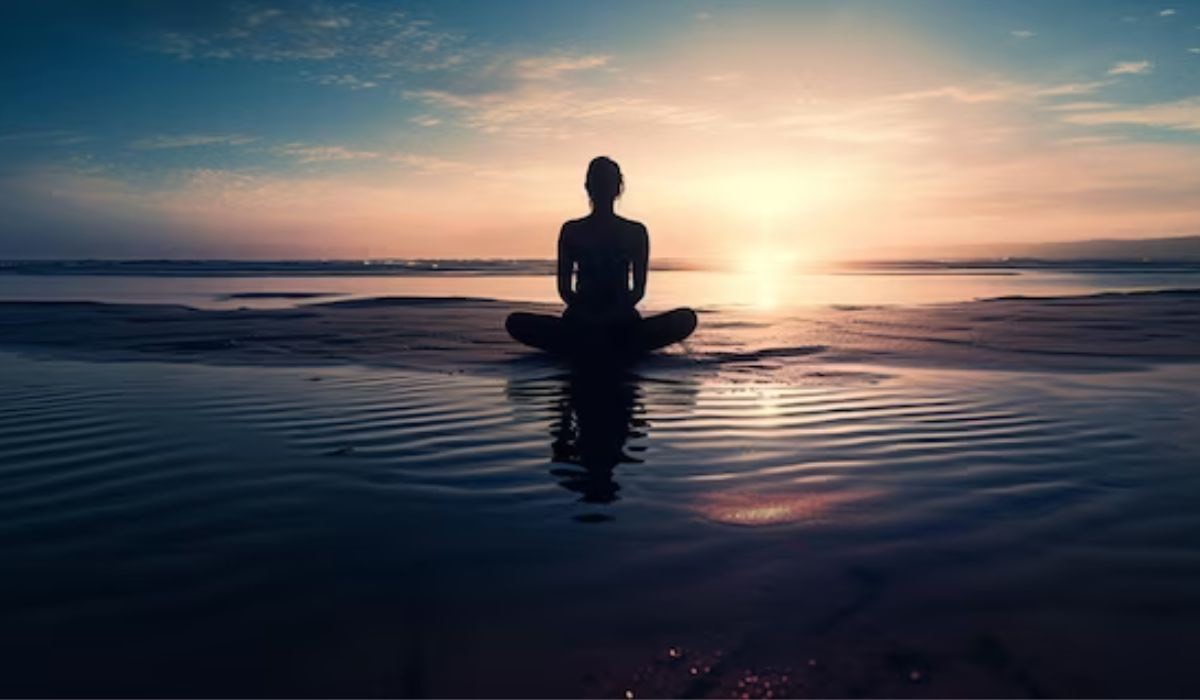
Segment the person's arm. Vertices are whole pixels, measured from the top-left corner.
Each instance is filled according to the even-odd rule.
[[[566,241],[568,228],[565,224],[560,232],[557,249],[557,287],[560,298],[569,306],[575,301],[575,293],[572,286],[572,277],[575,263]]]
[[[644,226],[639,226],[632,263],[633,283],[631,294],[631,302],[635,305],[643,299],[646,287],[648,270],[649,248],[649,242],[647,230]]]

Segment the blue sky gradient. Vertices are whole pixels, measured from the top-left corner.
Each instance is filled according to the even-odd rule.
[[[1158,236],[1200,231],[1200,5],[1178,2],[565,2],[70,2],[51,0],[6,4],[0,35],[0,257],[201,257],[520,256],[548,254],[557,223],[587,207],[578,184],[588,157],[606,152],[625,164],[631,187],[625,211],[651,223],[666,254],[722,254],[752,238],[756,248],[806,257],[855,253],[880,247],[993,241]]]

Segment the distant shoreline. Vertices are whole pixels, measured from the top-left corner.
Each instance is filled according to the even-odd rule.
[[[0,275],[53,276],[202,277],[271,277],[460,275],[465,276],[549,276],[555,274],[554,261],[549,259],[432,259],[328,260],[186,260],[182,259],[102,260],[84,259],[80,260],[0,260]],[[782,269],[803,273],[860,275],[1015,274],[1021,271],[1103,272],[1108,273],[1147,272],[1200,273],[1200,260],[1094,258],[1048,259],[1022,257],[1018,258],[856,260],[842,262],[781,264]],[[661,271],[739,272],[737,264],[708,260],[661,259],[651,264],[651,269]]]

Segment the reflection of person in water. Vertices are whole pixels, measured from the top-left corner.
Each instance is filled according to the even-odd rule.
[[[551,425],[553,461],[561,465],[572,465],[577,468],[557,467],[551,470],[563,487],[580,494],[584,503],[610,503],[616,500],[619,487],[613,477],[617,464],[641,462],[628,454],[627,442],[630,437],[642,437],[647,423],[640,416],[641,390],[636,384],[618,377],[589,375],[571,375],[558,399],[558,419]]]
[[[551,473],[562,487],[579,495],[580,503],[607,504],[618,499],[619,486],[614,476],[618,465],[642,462],[631,455],[644,448],[628,441],[646,437],[649,423],[643,418],[644,387],[638,377],[618,372],[575,372],[550,379],[514,379],[508,384],[507,395],[517,408],[535,410],[538,416],[550,415]],[[593,515],[579,517],[584,520],[609,518]]]
[[[506,394],[516,410],[533,412],[527,418],[542,419],[550,415],[551,462],[550,472],[563,488],[579,495],[579,502],[591,504],[608,504],[618,500],[619,487],[617,469],[622,464],[640,464],[644,461],[636,456],[646,448],[642,441],[649,437],[648,403],[652,403],[669,412],[686,413],[694,409],[700,385],[690,381],[654,381],[613,368],[602,371],[576,371],[551,378],[513,378],[508,382]],[[612,515],[591,513],[577,516],[580,521],[608,520]]]
[[[597,157],[589,164],[585,185],[593,209],[588,216],[566,222],[560,233],[557,258],[557,290],[567,308],[561,318],[542,314],[514,313],[507,318],[506,327],[512,337],[528,345],[552,352],[599,357],[634,355],[681,341],[695,329],[697,320],[692,309],[680,309],[643,319],[635,308],[645,295],[649,263],[649,238],[645,225],[615,214],[615,202],[624,190],[623,176],[617,163],[606,157]]]

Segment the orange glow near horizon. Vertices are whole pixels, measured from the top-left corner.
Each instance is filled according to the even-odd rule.
[[[281,142],[254,135],[227,147],[275,160],[271,167],[192,165],[152,179],[130,167],[44,163],[0,179],[19,207],[65,228],[105,225],[109,238],[84,251],[95,256],[117,245],[179,257],[458,258],[552,257],[559,224],[588,211],[581,181],[587,161],[598,153],[613,156],[624,168],[628,190],[617,211],[648,224],[657,258],[722,258],[759,279],[756,297],[768,306],[782,268],[802,262],[884,256],[890,251],[990,243],[1182,234],[1200,228],[1200,144],[1189,138],[1139,140],[1106,126],[1123,119],[1186,124],[1190,106],[1134,113],[1104,107],[1141,75],[1105,73],[1106,64],[1062,76],[1011,75],[982,69],[917,25],[842,9],[801,22],[783,22],[764,9],[748,9],[722,27],[697,19],[654,44],[610,54],[575,55],[569,50],[513,61],[490,89],[427,88],[397,91],[395,99],[421,111],[416,117],[379,118],[370,131],[312,143]],[[132,149],[136,153],[166,152],[171,140],[160,139]],[[329,93],[329,99],[350,103],[355,93]],[[854,42],[839,41],[838,32],[853,32]]]

